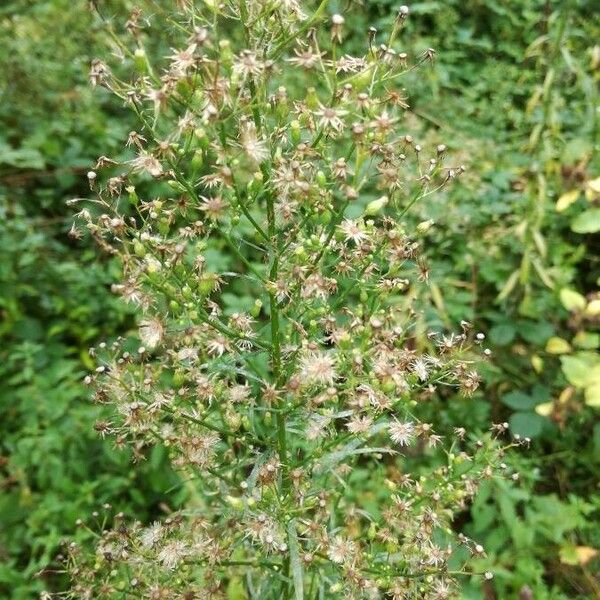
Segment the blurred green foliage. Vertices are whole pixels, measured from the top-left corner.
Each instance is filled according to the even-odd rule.
[[[112,337],[127,330],[132,320],[126,309],[110,294],[110,285],[118,276],[118,265],[98,262],[95,248],[68,239],[71,209],[65,206],[66,199],[89,194],[84,175],[100,154],[118,153],[128,130],[126,116],[87,85],[90,59],[106,47],[92,13],[65,0],[44,2],[4,2],[0,8],[0,123],[0,339],[0,522],[0,598],[18,600],[35,597],[41,589],[59,589],[67,583],[51,567],[62,540],[74,533],[77,518],[87,518],[107,501],[126,513],[150,520],[178,498],[164,493],[178,483],[176,478],[166,467],[166,459],[158,449],[140,470],[131,468],[130,457],[98,438],[92,427],[103,411],[91,405],[81,381],[90,362],[87,349],[101,337]]]
[[[432,46],[439,52],[431,68],[405,80],[413,110],[408,125],[428,138],[442,140],[470,171],[461,184],[412,210],[411,219],[436,221],[424,240],[432,271],[430,293],[423,299],[424,319],[450,325],[465,318],[487,334],[493,358],[484,370],[486,389],[472,402],[445,396],[431,404],[432,419],[475,429],[485,429],[490,421],[509,421],[512,431],[532,438],[531,451],[511,458],[523,476],[517,486],[489,485],[464,519],[467,532],[487,548],[481,566],[498,574],[483,587],[479,578],[465,587],[466,598],[588,598],[600,594],[599,563],[592,550],[600,550],[600,434],[597,374],[599,338],[598,291],[599,137],[600,25],[591,18],[595,1],[491,0],[415,2],[402,42],[411,54]],[[33,598],[37,590],[64,586],[60,575],[47,570],[63,538],[73,533],[77,518],[86,518],[105,501],[145,521],[183,500],[181,491],[158,449],[141,469],[132,469],[127,457],[96,436],[92,427],[102,410],[89,404],[81,380],[88,365],[87,346],[129,331],[133,317],[110,294],[110,285],[118,276],[118,266],[101,260],[86,242],[68,240],[69,214],[65,199],[89,194],[84,175],[99,155],[117,156],[129,129],[127,114],[101,91],[88,87],[87,72],[91,59],[108,51],[102,20],[65,0],[9,0],[0,6],[0,226],[0,412],[0,598]],[[361,46],[371,24],[383,29],[394,20],[397,2],[349,2],[354,11],[347,21]],[[126,1],[99,2],[104,17],[124,16],[133,5]],[[346,3],[332,1],[331,9],[344,10]]]

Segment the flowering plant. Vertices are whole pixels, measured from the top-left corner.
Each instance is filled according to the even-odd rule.
[[[118,514],[113,528],[101,530],[93,557],[72,544],[66,560],[73,579],[73,597],[216,598],[447,598],[455,595],[457,575],[468,572],[469,560],[449,566],[457,542],[477,556],[484,548],[452,529],[453,520],[475,494],[479,481],[505,469],[496,436],[507,428],[499,424],[480,439],[461,428],[445,431],[419,419],[420,402],[442,385],[458,387],[468,397],[479,385],[472,350],[484,339],[463,322],[458,333],[429,332],[423,344],[415,334],[414,288],[429,278],[418,240],[431,221],[409,231],[401,219],[414,203],[448,185],[464,168],[449,162],[444,144],[427,151],[414,140],[402,119],[409,106],[398,79],[435,57],[433,49],[413,58],[399,50],[397,38],[410,11],[403,6],[384,44],[375,30],[366,31],[364,56],[346,54],[344,16],[326,14],[327,3],[253,0],[180,2],[155,16],[172,29],[173,51],[153,64],[145,47],[146,19],[135,10],[126,26],[129,37],[113,36],[122,64],[111,68],[100,60],[92,63],[91,83],[107,88],[124,101],[139,118],[139,131],[130,132],[127,144],[136,155],[123,164],[102,156],[88,178],[99,197],[77,215],[104,250],[121,258],[124,280],[113,288],[140,310],[139,345],[133,352],[120,340],[93,350],[99,366],[85,381],[95,387],[95,400],[115,406],[115,419],[96,423],[99,434],[114,436],[118,446],[130,445],[139,460],[150,445],[163,444],[195,494],[187,509],[147,527]]]

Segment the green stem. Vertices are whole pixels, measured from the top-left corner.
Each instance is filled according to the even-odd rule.
[[[274,385],[279,386],[281,383],[281,339],[279,309],[275,293],[269,289],[270,318],[271,332],[271,360]],[[274,204],[274,199],[272,193],[267,193],[267,214],[269,235],[272,241],[273,251],[272,261],[269,275],[270,281],[276,281],[278,276],[279,252],[278,244],[276,239],[276,230]],[[285,415],[284,411],[278,411],[277,416],[278,442],[278,449],[280,461],[285,471],[287,468],[287,445]],[[284,483],[283,487],[286,488],[287,477],[284,475],[283,481]]]

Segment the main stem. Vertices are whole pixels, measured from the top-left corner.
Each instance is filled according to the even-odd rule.
[[[273,383],[278,388],[281,384],[282,369],[281,360],[281,339],[279,309],[275,293],[269,289],[271,337],[271,358],[273,378]],[[275,282],[278,276],[279,256],[279,246],[276,236],[276,229],[273,193],[268,192],[266,196],[267,204],[268,234],[271,239],[272,255],[269,277],[271,282]],[[283,488],[287,489],[287,447],[285,414],[281,406],[277,412],[278,448],[279,458],[284,470],[283,479]],[[268,175],[267,169],[264,167],[265,174]]]

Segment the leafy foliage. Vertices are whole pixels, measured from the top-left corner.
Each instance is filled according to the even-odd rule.
[[[480,0],[468,3],[453,0],[413,3],[403,42],[413,55],[431,46],[438,51],[433,66],[406,80],[414,122],[432,144],[442,140],[470,168],[457,188],[433,202],[412,208],[416,223],[431,218],[435,223],[426,234],[432,285],[422,300],[427,317],[446,324],[466,317],[486,332],[494,364],[485,372],[485,393],[469,406],[447,395],[433,406],[432,420],[481,428],[492,419],[509,421],[514,430],[535,437],[529,455],[513,465],[523,474],[526,490],[493,488],[470,512],[467,533],[480,540],[489,552],[483,567],[498,574],[483,590],[479,580],[468,590],[469,597],[521,597],[560,598],[597,595],[598,491],[600,436],[594,393],[574,375],[573,365],[595,360],[598,345],[597,284],[598,74],[598,27],[592,18],[594,1],[577,0],[561,3]],[[107,291],[116,273],[110,265],[93,262],[85,244],[66,241],[65,198],[88,194],[82,178],[100,154],[118,154],[119,142],[130,128],[125,111],[87,86],[90,60],[106,53],[106,23],[65,0],[8,0],[0,8],[1,63],[0,148],[1,217],[0,290],[2,380],[0,433],[3,477],[0,490],[0,596],[29,599],[35,589],[64,586],[59,576],[46,573],[44,582],[30,577],[54,556],[59,540],[72,532],[78,514],[88,514],[108,498],[119,509],[152,521],[161,501],[177,505],[161,465],[129,484],[127,463],[91,431],[99,411],[88,404],[78,378],[88,366],[87,347],[100,333],[126,333],[132,322]],[[397,6],[388,0],[353,5],[346,27],[358,44],[370,24],[383,30],[394,22]],[[106,20],[126,16],[129,2],[97,2]],[[247,309],[253,302],[239,293],[226,297],[233,312]],[[219,248],[214,257],[229,265],[233,258]],[[345,4],[331,2],[332,10],[342,10]]]

